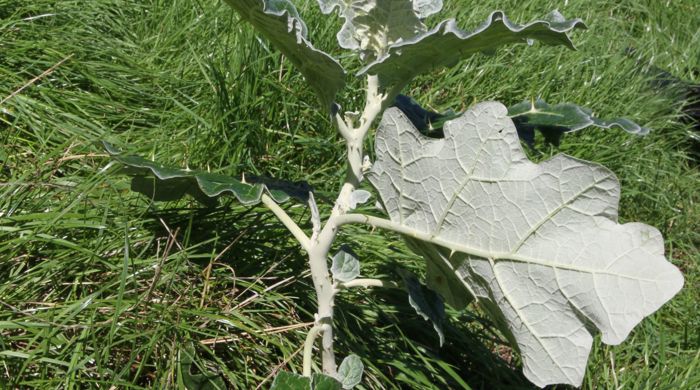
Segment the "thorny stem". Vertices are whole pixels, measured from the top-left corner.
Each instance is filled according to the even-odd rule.
[[[333,285],[327,263],[331,247],[337,235],[340,225],[344,224],[342,218],[350,209],[350,198],[352,193],[359,185],[363,178],[363,146],[364,140],[374,120],[383,109],[387,99],[392,97],[392,93],[385,95],[379,94],[379,85],[377,76],[368,76],[366,103],[357,128],[347,122],[337,113],[334,119],[337,129],[346,142],[348,167],[346,177],[330,215],[323,226],[312,192],[309,198],[313,231],[310,239],[302,230],[274,200],[264,193],[261,200],[290,231],[308,254],[311,274],[317,296],[317,310],[314,327],[309,331],[304,346],[303,375],[311,376],[311,356],[315,340],[320,334],[322,338],[322,367],[325,374],[335,376],[337,369],[333,347],[333,311],[335,294],[340,290],[345,288],[378,286],[397,287],[396,283],[372,279],[362,279]]]
[[[374,120],[381,111],[385,96],[379,93],[378,77],[369,75],[368,79],[366,103],[358,127],[354,128],[338,115],[334,118],[339,132],[346,141],[348,169],[345,181],[338,195],[331,213],[324,226],[319,230],[320,224],[318,214],[314,212],[313,220],[315,228],[312,237],[308,242],[307,250],[312,277],[317,296],[316,328],[320,329],[322,337],[322,347],[321,351],[323,372],[328,375],[335,376],[337,368],[333,348],[333,317],[334,297],[337,290],[331,279],[327,263],[331,247],[338,233],[338,226],[336,219],[346,214],[350,209],[350,196],[362,181],[363,142]],[[311,197],[310,204],[312,211],[317,210]],[[310,361],[309,366],[309,372],[304,371],[305,375],[310,374]],[[303,238],[299,241],[303,244]]]

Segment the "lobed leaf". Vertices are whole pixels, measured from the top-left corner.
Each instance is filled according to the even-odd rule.
[[[236,10],[242,18],[249,22],[294,64],[304,76],[307,82],[318,96],[324,110],[331,111],[336,94],[345,86],[345,72],[341,65],[330,55],[313,47],[307,38],[307,28],[293,4],[288,0],[226,0],[224,1]]]
[[[133,177],[131,187],[135,192],[139,192],[156,201],[170,201],[179,199],[188,194],[204,204],[212,204],[219,196],[232,195],[241,203],[245,205],[253,205],[259,203],[263,193],[267,193],[275,202],[281,203],[293,198],[306,202],[312,187],[305,183],[296,183],[273,179],[251,176],[247,177],[246,182],[237,180],[229,176],[194,170],[170,168],[138,156],[124,155],[109,143],[103,142],[104,147],[112,159],[122,164],[124,173]]]
[[[526,25],[515,24],[508,19],[503,12],[497,11],[492,13],[484,23],[475,30],[470,32],[458,28],[454,19],[444,21],[429,31],[409,39],[393,44],[385,54],[360,70],[359,75],[367,74],[378,76],[382,87],[388,90],[399,90],[416,76],[437,68],[455,66],[460,60],[477,53],[491,53],[499,47],[507,44],[531,42],[537,40],[549,45],[563,45],[573,49],[574,47],[567,34],[573,28],[586,28],[581,19],[567,20],[555,10],[543,20],[534,21]]]
[[[590,109],[569,103],[551,105],[540,99],[532,101],[524,101],[508,108],[508,114],[513,120],[521,139],[529,146],[534,148],[535,136],[535,129],[539,130],[548,142],[558,146],[561,136],[565,133],[579,130],[591,126],[609,129],[613,127],[618,127],[629,133],[637,135],[645,135],[649,133],[649,129],[640,126],[626,118],[616,118],[609,120],[605,120],[595,117]]]
[[[441,0],[420,0],[416,1],[408,0],[318,0],[322,13],[329,14],[336,8],[345,21],[337,37],[340,46],[347,49],[360,51],[363,59],[369,56],[373,59],[384,53],[389,46],[397,42],[411,38],[427,30],[420,19],[440,10],[442,6]]]
[[[599,165],[560,155],[540,164],[531,163],[524,154],[513,123],[502,104],[491,102],[476,105],[444,126],[444,139],[423,137],[400,110],[392,107],[385,112],[375,141],[377,159],[368,177],[378,191],[391,220],[409,239],[419,243],[428,255],[426,261],[445,278],[429,278],[429,286],[437,291],[466,296],[462,303],[474,297],[493,318],[521,353],[526,378],[539,386],[556,383],[581,384],[596,328],[602,335],[602,341],[608,344],[619,344],[641,320],[655,311],[680,290],[684,280],[679,270],[665,259],[662,235],[655,228],[639,223],[619,224],[616,220],[620,186],[612,172]]]

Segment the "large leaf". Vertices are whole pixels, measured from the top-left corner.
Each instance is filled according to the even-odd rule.
[[[279,203],[285,202],[293,197],[305,203],[312,188],[304,182],[296,183],[253,176],[247,176],[245,182],[233,178],[229,176],[194,170],[170,168],[138,156],[124,155],[110,144],[105,142],[104,147],[113,159],[123,165],[123,172],[133,177],[131,185],[132,190],[143,194],[156,201],[166,201],[177,200],[187,194],[206,204],[212,204],[219,196],[232,195],[241,203],[245,205],[253,205],[259,203],[263,193],[268,193],[272,199]]]
[[[314,373],[312,376],[312,390],[341,390],[342,386],[341,382],[334,378],[326,375],[318,373]]]
[[[655,228],[639,223],[617,224],[619,183],[610,171],[599,165],[560,155],[540,164],[531,163],[523,152],[514,126],[503,104],[490,102],[476,105],[459,118],[445,123],[443,139],[425,138],[397,108],[390,108],[385,113],[375,142],[377,159],[368,178],[378,191],[391,220],[406,235],[422,243],[429,262],[441,262],[438,267],[443,275],[462,285],[453,295],[467,294],[476,298],[480,306],[487,310],[521,352],[526,377],[539,386],[555,383],[581,384],[596,327],[601,332],[603,342],[616,345],[625,339],[634,326],[676,294],[684,283],[680,271],[665,259],[662,235]],[[434,277],[431,288],[441,292],[452,288],[450,283]]]
[[[345,84],[345,71],[335,59],[326,53],[315,48],[307,39],[307,28],[293,4],[288,0],[224,0],[232,7],[246,20],[271,42],[299,69],[319,98],[324,109],[330,111],[337,93]]]
[[[451,67],[471,55],[478,53],[491,53],[499,47],[507,44],[531,42],[537,40],[550,45],[563,45],[573,49],[573,45],[566,33],[573,29],[586,27],[580,19],[566,20],[562,15],[555,11],[543,20],[534,21],[526,25],[513,24],[500,10],[492,13],[484,23],[475,30],[470,32],[457,27],[454,19],[443,21],[436,27],[427,32],[410,39],[392,45],[385,54],[362,69],[359,74],[378,75],[382,86],[386,89],[398,89],[420,74],[425,73],[434,68]]]
[[[420,19],[440,10],[442,6],[441,0],[372,0],[318,0],[322,13],[329,14],[336,8],[345,21],[337,36],[338,41],[341,47],[348,49],[360,51],[364,58],[373,53],[372,59],[384,53],[389,46],[397,42],[411,38],[426,30],[425,26]]]
[[[513,120],[518,131],[520,138],[530,146],[534,148],[535,136],[535,130],[539,130],[548,142],[558,146],[561,136],[565,133],[579,130],[591,126],[609,129],[615,126],[635,135],[645,135],[649,133],[649,129],[640,126],[626,118],[617,118],[606,120],[595,117],[590,109],[569,103],[551,105],[540,99],[532,101],[524,101],[508,108],[508,114]]]

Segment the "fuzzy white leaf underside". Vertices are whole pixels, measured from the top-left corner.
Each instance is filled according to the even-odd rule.
[[[345,21],[337,37],[340,46],[347,49],[361,51],[364,55],[373,53],[373,57],[386,51],[389,46],[397,42],[411,38],[425,31],[426,27],[420,19],[440,10],[442,6],[441,0],[378,0],[318,0],[322,13],[329,14],[336,8]]]
[[[425,138],[399,110],[394,108],[385,111],[375,142],[377,158],[368,177],[377,190],[392,221],[430,239],[417,241],[433,272],[438,269],[442,278],[428,278],[429,286],[444,295],[448,303],[463,305],[473,296],[490,313],[521,352],[525,376],[539,386],[556,383],[581,384],[596,327],[601,332],[604,343],[617,344],[625,339],[634,326],[676,294],[684,284],[680,271],[665,259],[661,234],[655,228],[639,223],[617,224],[619,184],[612,172],[599,165],[560,155],[540,164],[531,163],[523,152],[514,126],[503,105],[493,102],[477,104],[460,117],[445,124],[443,139]]]

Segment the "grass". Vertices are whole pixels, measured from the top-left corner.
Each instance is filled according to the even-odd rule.
[[[301,371],[300,348],[313,316],[313,292],[304,257],[271,214],[226,202],[210,211],[190,200],[157,205],[129,191],[126,178],[100,172],[109,160],[95,142],[106,138],[124,149],[179,167],[199,167],[236,176],[245,172],[311,182],[324,198],[339,188],[344,147],[296,71],[225,6],[215,1],[154,0],[34,1],[0,0],[0,297],[0,388],[170,388],[183,385],[179,356],[189,348],[194,348],[194,371],[216,373],[232,388],[266,388],[277,370]],[[476,26],[493,9],[503,9],[517,21],[530,20],[558,7],[563,14],[585,18],[590,31],[573,34],[579,51],[520,46],[503,49],[492,57],[477,57],[415,81],[407,92],[432,109],[464,109],[476,101],[495,99],[511,104],[538,95],[551,102],[573,102],[590,107],[601,116],[627,116],[654,130],[642,139],[616,131],[586,130],[565,136],[559,150],[547,150],[542,159],[558,151],[607,165],[622,180],[621,221],[642,221],[658,227],[665,236],[667,257],[685,272],[686,286],[669,304],[638,326],[626,342],[616,347],[595,343],[583,388],[700,388],[699,244],[700,240],[700,176],[697,163],[688,157],[691,129],[679,122],[681,104],[673,95],[652,89],[650,64],[696,83],[700,59],[699,6],[691,0],[669,2],[621,0],[561,3],[548,0],[449,2],[441,15],[455,15],[462,26]],[[517,360],[479,311],[451,312],[446,345],[438,349],[437,338],[397,291],[350,291],[338,301],[338,354],[359,353],[368,367],[362,388],[531,388],[517,368]],[[422,262],[410,253],[398,237],[350,229],[338,240],[350,243],[363,259],[363,275],[392,277],[398,265],[420,271]],[[320,15],[313,1],[301,5],[315,44],[342,56],[349,68],[359,64],[335,48],[334,37],[340,21]],[[359,105],[348,92],[339,101],[351,110]],[[304,207],[290,206],[289,212],[301,221],[306,217]],[[349,91],[361,85],[353,77]]]

